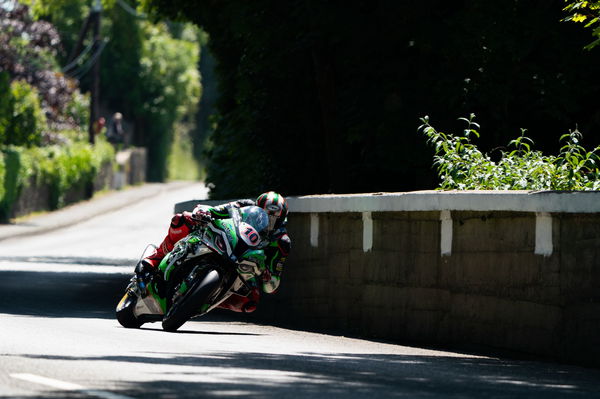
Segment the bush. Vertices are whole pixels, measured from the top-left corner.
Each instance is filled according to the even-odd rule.
[[[42,132],[46,126],[46,119],[41,106],[37,90],[26,82],[22,81],[13,81],[11,84],[11,91],[14,101],[12,119],[7,132],[7,139],[6,144],[21,145],[26,145],[28,146],[41,144]]]
[[[439,189],[481,190],[600,190],[599,147],[589,152],[580,144],[582,134],[576,130],[560,136],[560,141],[564,143],[558,156],[548,156],[532,149],[533,141],[525,135],[525,130],[521,130],[521,136],[511,141],[508,146],[512,151],[501,151],[501,159],[495,163],[488,154],[482,153],[472,141],[472,137],[479,137],[479,125],[474,122],[475,115],[471,114],[470,118],[460,118],[468,124],[461,137],[440,132],[431,126],[427,116],[420,120],[424,123],[418,128],[427,138],[428,143],[434,146],[435,150],[434,162],[441,180]]]
[[[0,73],[0,93],[6,93],[0,96],[0,144],[23,146],[41,145],[42,132],[47,127],[45,115],[43,114],[37,90],[26,82],[22,81],[18,81],[8,82],[9,79],[7,73]]]

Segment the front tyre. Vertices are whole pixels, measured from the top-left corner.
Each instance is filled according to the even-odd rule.
[[[117,319],[122,326],[126,328],[139,328],[143,323],[138,320],[134,314],[133,311],[137,302],[137,297],[128,289],[125,294],[122,298],[117,306],[116,311],[116,315]]]
[[[203,280],[190,289],[188,293],[174,303],[163,318],[162,324],[163,330],[173,332],[183,325],[189,319],[196,314],[199,308],[206,303],[208,299],[219,285],[221,281],[221,276],[218,271],[213,269],[207,273]]]

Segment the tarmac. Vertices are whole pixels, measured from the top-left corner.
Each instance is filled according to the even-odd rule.
[[[127,187],[121,190],[98,194],[91,199],[73,204],[55,211],[19,218],[15,223],[7,224],[0,224],[0,241],[21,236],[28,236],[52,231],[78,223],[97,215],[104,214],[121,208],[131,203],[157,195],[165,191],[171,190],[190,183],[184,182],[170,182],[168,183],[148,183],[138,186]]]

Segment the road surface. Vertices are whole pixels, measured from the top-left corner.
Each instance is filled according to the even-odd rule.
[[[144,325],[140,330],[123,329],[114,318],[114,308],[130,275],[134,263],[147,243],[158,243],[164,236],[175,202],[201,197],[206,192],[201,184],[185,188],[181,186],[115,211],[94,216],[74,226],[37,235],[0,241],[0,398],[95,398],[116,399],[139,398],[206,398],[229,397],[283,398],[376,398],[397,397],[420,398],[513,398],[517,397],[572,398],[600,397],[600,371],[573,366],[435,350],[291,330],[252,323],[252,318],[224,312],[216,312],[196,321],[187,322],[177,333],[162,332],[158,323]]]

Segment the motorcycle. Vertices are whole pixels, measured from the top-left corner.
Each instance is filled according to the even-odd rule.
[[[265,269],[265,255],[261,246],[269,221],[267,214],[262,208],[254,206],[239,208],[232,208],[230,218],[222,219],[214,219],[204,227],[192,232],[187,236],[176,243],[172,251],[165,256],[158,267],[160,275],[154,275],[148,279],[135,275],[128,284],[126,291],[116,308],[116,318],[122,326],[128,328],[140,328],[144,323],[162,321],[162,328],[166,331],[174,332],[190,319],[210,312],[233,294],[248,296],[252,289],[252,282],[261,276]]]

